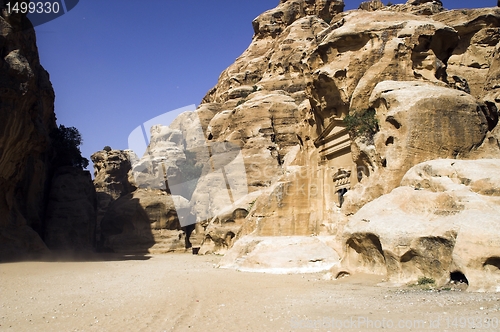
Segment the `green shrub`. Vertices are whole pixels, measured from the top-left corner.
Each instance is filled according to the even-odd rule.
[[[50,138],[52,139],[52,145],[55,151],[55,156],[53,163],[54,168],[65,166],[71,166],[81,168],[86,168],[89,163],[88,159],[82,157],[79,147],[83,142],[81,135],[75,127],[66,127],[61,124],[58,128],[54,128],[50,134]]]
[[[103,149],[104,151],[109,152],[113,149],[109,146],[105,146]]]
[[[238,106],[246,102],[246,99],[241,99],[241,101],[240,99],[236,105],[237,106]]]
[[[432,278],[427,277],[423,276],[418,279],[417,284],[420,285],[435,284],[435,280]]]
[[[249,205],[248,211],[250,211],[253,207],[257,199],[256,199],[252,201]]]
[[[352,115],[347,115],[343,120],[348,130],[354,137],[363,136],[367,137],[372,138],[374,134],[378,131],[378,121],[375,117],[376,113],[375,109],[371,108],[360,112],[357,112]]]

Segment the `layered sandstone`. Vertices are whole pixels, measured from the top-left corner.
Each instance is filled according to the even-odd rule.
[[[472,290],[494,290],[497,242],[493,231],[488,247],[478,240],[483,229],[496,224],[497,218],[486,207],[496,210],[494,160],[473,161],[477,159],[500,157],[498,118],[499,87],[498,36],[500,10],[496,8],[446,11],[440,1],[409,1],[404,5],[382,6],[377,0],[362,5],[360,10],[342,12],[343,1],[309,1],[287,0],[253,20],[254,36],[247,50],[220,75],[217,85],[207,93],[197,110],[181,114],[170,126],[153,126],[148,151],[130,167],[136,186],[148,191],[130,193],[127,201],[140,194],[139,202],[151,196],[184,197],[183,212],[177,211],[180,224],[184,215],[197,222],[197,237],[203,235],[201,253],[227,253],[222,266],[244,270],[289,271],[323,270],[334,266],[340,274],[363,272],[378,273],[395,282],[412,282],[423,275],[435,278],[439,285],[448,282],[454,272],[467,275]],[[152,218],[148,215],[143,226],[133,225],[129,229],[152,230]],[[183,169],[200,169],[196,177],[186,180]],[[460,165],[460,183],[446,164]],[[453,186],[429,185],[447,179],[453,182]],[[291,247],[304,254],[290,257],[286,254]],[[428,168],[438,169],[441,177],[429,175]],[[476,224],[471,220],[475,214],[483,219]],[[468,245],[475,247],[474,253],[464,251]],[[440,227],[432,229],[430,220]]]
[[[371,215],[374,208],[371,202],[398,188],[406,172],[414,165],[437,158],[471,159],[498,156],[499,148],[496,138],[498,92],[493,87],[497,85],[497,35],[499,11],[493,8],[464,11],[445,11],[439,1],[410,1],[406,4],[381,8],[374,2],[360,6],[364,9],[337,14],[326,20],[318,15],[280,21],[275,30],[259,22],[272,22],[270,17],[281,17],[283,4],[254,20],[255,35],[248,49],[220,77],[217,85],[203,100],[219,106],[221,110],[210,122],[207,135],[213,141],[228,141],[241,147],[247,170],[248,189],[256,196],[247,207],[241,206],[248,213],[243,222],[224,223],[229,217],[214,220],[206,225],[207,251],[225,252],[242,235],[261,236],[324,235],[333,236],[332,247],[346,260],[352,252],[345,249],[355,238],[345,237],[344,225],[355,218],[359,209]],[[451,246],[417,247],[421,256],[439,257],[445,267],[438,273],[431,269],[432,259],[422,259],[422,270],[413,270],[399,280],[413,281],[421,274],[429,274],[441,282],[449,280],[452,269],[468,274],[476,273],[454,264]],[[374,110],[377,123],[374,135],[353,135],[342,120],[348,115],[359,116],[370,109]],[[236,242],[228,254],[237,265],[254,250]],[[375,243],[366,255],[374,259],[367,271],[387,270],[384,255],[377,261],[375,253],[379,246]],[[442,210],[453,214],[452,203],[443,201]],[[409,236],[417,245],[424,236]],[[482,289],[477,278],[470,289]],[[207,192],[201,181],[195,191]],[[255,260],[255,270],[263,264],[263,260]],[[341,198],[340,190],[350,190]]]
[[[152,165],[162,167],[161,163],[154,163],[148,159],[139,160],[130,150],[103,150],[95,153],[91,156],[94,166],[94,183],[97,193],[98,212],[96,230],[96,246],[99,251],[109,251],[125,253],[130,252],[140,253],[149,252],[161,253],[179,250],[185,248],[185,233],[181,231],[181,226],[177,210],[190,206],[186,199],[180,196],[167,195],[163,174],[155,174],[151,169]],[[156,156],[163,156],[173,149],[161,148],[170,146],[165,136],[156,131],[160,127],[155,127],[153,131],[152,140]],[[175,137],[171,131],[167,132],[168,139]],[[135,174],[132,170],[132,164],[135,160]],[[175,165],[175,159],[173,154],[171,166]]]
[[[347,248],[342,264],[347,272],[365,272],[385,275],[389,281],[398,283],[415,282],[419,276],[426,276],[434,279],[440,285],[447,283],[450,279],[452,273],[459,273],[467,279],[471,291],[498,291],[500,244],[496,230],[499,226],[500,180],[498,159],[462,160],[441,159],[422,163],[411,168],[404,177],[400,186],[391,192],[363,206],[350,220],[345,230],[344,239]]]

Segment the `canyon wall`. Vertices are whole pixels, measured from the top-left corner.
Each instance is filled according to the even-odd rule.
[[[0,261],[34,257],[49,253],[49,249],[78,251],[85,250],[93,250],[95,221],[95,192],[89,172],[73,167],[56,167],[61,156],[54,147],[53,134],[57,127],[54,106],[55,95],[48,74],[40,63],[36,42],[35,32],[29,20],[23,14],[9,13],[5,8],[6,0],[0,0],[0,33],[0,147]]]
[[[221,74],[215,87],[209,91],[196,111],[183,113],[169,126],[154,126],[151,130],[151,142],[144,156],[132,159],[127,178],[137,189],[128,194],[142,202],[148,197],[182,197],[182,212],[175,210],[181,227],[187,218],[196,224],[195,238],[201,242],[200,253],[226,253],[220,267],[278,272],[331,270],[334,276],[365,272],[384,275],[392,282],[412,282],[424,275],[434,278],[439,285],[449,282],[452,274],[468,275],[471,290],[496,290],[500,241],[496,230],[500,221],[494,212],[498,208],[496,166],[500,153],[498,118],[500,103],[499,62],[500,8],[446,10],[440,1],[409,1],[405,4],[385,6],[379,1],[364,2],[358,10],[343,12],[343,1],[323,0],[281,0],[277,7],[262,14],[253,21],[254,36],[247,50]],[[149,234],[158,224],[150,214],[142,226],[116,228],[112,238],[127,237],[140,229],[149,235],[146,247],[158,242]],[[481,243],[485,227],[489,228],[488,245]],[[199,171],[195,177],[186,177],[186,169]],[[122,220],[121,225],[135,222],[129,217]],[[161,213],[172,211],[164,205]]]
[[[0,194],[0,258],[9,258],[26,252],[42,252],[48,250],[42,240],[44,214],[48,191],[48,180],[50,168],[51,149],[49,133],[56,127],[54,108],[54,92],[47,73],[40,64],[36,43],[35,33],[28,19],[22,14],[10,14],[2,9],[0,21],[0,50],[1,54],[0,79],[0,110],[1,114],[0,131]],[[0,1],[3,9],[5,1]]]

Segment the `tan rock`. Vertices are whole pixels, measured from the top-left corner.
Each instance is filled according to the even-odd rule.
[[[415,15],[424,15],[428,16],[444,11],[443,5],[441,1],[427,0],[410,0],[405,4],[398,4],[390,6],[387,10],[402,12],[411,13]]]
[[[245,234],[272,235],[310,235],[325,232],[338,233],[345,219],[338,209],[340,204],[339,187],[352,188],[359,179],[373,173],[387,162],[374,145],[358,140],[352,147],[353,162],[350,157],[349,140],[342,117],[370,107],[369,97],[378,83],[385,80],[432,82],[428,87],[431,95],[443,100],[428,103],[448,105],[448,99],[465,98],[473,126],[466,121],[461,129],[458,125],[462,119],[461,112],[453,116],[457,131],[465,130],[471,142],[446,143],[447,137],[441,137],[443,149],[420,154],[418,149],[412,150],[415,161],[402,171],[395,165],[380,182],[363,186],[358,198],[364,197],[353,211],[368,201],[396,187],[406,170],[414,164],[429,158],[454,156],[447,153],[456,148],[464,153],[482,143],[485,136],[484,116],[476,111],[480,104],[473,97],[445,88],[448,84],[446,71],[447,61],[459,41],[458,32],[445,24],[432,19],[428,15],[442,11],[442,3],[426,2],[389,7],[377,12],[353,11],[336,16],[328,25],[314,16],[304,17],[278,27],[273,35],[269,30],[261,35],[257,34],[248,49],[220,77],[217,85],[204,100],[222,104],[221,111],[213,117],[208,127],[207,136],[214,141],[226,140],[240,144],[245,161],[250,192],[260,190],[261,194],[235,238]],[[288,128],[298,136],[296,140],[291,134],[283,140],[286,150],[275,141],[276,149],[265,140],[252,138],[253,133],[269,126],[263,112],[276,93],[290,97],[290,109],[298,108],[298,113],[294,112],[302,121],[287,119]],[[215,198],[217,193],[209,194],[211,185],[202,183],[196,191],[200,201],[223,202]],[[344,169],[350,175],[347,184],[339,183],[334,176]],[[263,149],[267,144],[273,156],[290,162],[276,165]],[[217,240],[224,248],[226,234],[219,229]],[[385,151],[391,143],[389,134],[379,148]],[[260,18],[271,23],[272,10]],[[351,213],[347,207],[354,205],[347,199],[344,212]],[[384,128],[391,125],[382,119]],[[428,16],[416,16],[409,13],[424,14]],[[451,102],[458,107],[462,102]],[[408,92],[408,98],[417,92]],[[399,158],[395,149],[395,158]]]
[[[447,71],[450,83],[460,79],[466,82],[471,94],[481,100],[485,95],[484,89],[486,88],[490,70],[492,74],[498,70],[498,56],[494,56],[495,48],[500,40],[500,9],[496,8],[486,8],[484,9],[456,10],[442,12],[431,17],[435,20],[439,21],[453,28],[457,31],[460,38],[458,45],[449,59]]]
[[[345,229],[344,239],[347,249],[342,261],[343,267],[352,272],[373,273],[387,276],[391,282],[415,282],[421,276],[434,278],[439,286],[450,281],[451,273],[462,274],[467,278],[470,291],[498,291],[498,263],[496,259],[500,252],[500,244],[495,230],[498,226],[499,192],[499,164],[497,159],[468,161],[460,160],[435,160],[419,164],[408,171],[398,188],[366,205],[353,216]]]
[[[325,32],[321,42],[308,61],[310,67],[315,68],[312,81],[307,87],[313,109],[321,119],[328,120],[333,117],[341,118],[348,114],[349,110],[354,111],[368,108],[368,98],[377,84],[385,80],[419,80],[439,82],[445,78],[446,62],[452,51],[458,42],[458,35],[454,30],[443,24],[426,17],[418,17],[410,14],[385,11],[370,12],[362,11],[352,11],[343,17],[338,27]],[[322,126],[327,127],[328,121]]]
[[[130,155],[128,151],[120,150],[111,150],[109,151],[104,150],[93,153],[91,157],[94,167],[94,185],[97,192],[108,194],[112,199],[116,199],[123,195],[127,194],[134,190],[134,186],[129,182],[128,173],[131,168]]]
[[[379,0],[368,0],[370,1],[365,1],[360,4],[359,9],[365,10],[368,11],[374,11],[380,9],[384,7],[384,4]]]
[[[255,35],[258,38],[264,38],[268,36],[275,37],[277,36],[288,26],[298,19],[306,16],[313,15],[317,16],[322,19],[329,22],[336,13],[343,12],[344,4],[343,0],[316,0],[312,1],[290,0],[281,0],[279,5],[275,8],[267,11],[255,19],[252,23]]]
[[[176,207],[188,208],[189,204],[184,197],[167,195],[164,191],[147,189],[138,189],[132,193],[123,196],[111,203],[101,222],[102,239],[99,248],[106,251],[110,250],[116,252],[163,252],[179,250],[183,249],[185,244],[178,217]]]
[[[470,95],[460,91],[427,83],[386,81],[378,84],[370,98],[370,103],[376,110],[379,129],[371,141],[362,138],[355,141],[354,156],[356,164],[363,165],[365,179],[352,191],[347,194],[344,212],[352,213],[374,198],[389,192],[397,186],[408,169],[422,161],[440,158],[466,158],[469,152],[483,143],[487,129],[486,120],[478,102]]]
[[[219,268],[228,268],[248,272],[260,272],[278,274],[303,273],[314,273],[326,271],[339,264],[339,256],[328,244],[329,238],[311,237],[262,237],[248,236],[240,239],[227,253],[219,263]]]

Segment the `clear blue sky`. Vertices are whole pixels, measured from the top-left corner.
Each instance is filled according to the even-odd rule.
[[[90,160],[90,155],[108,145],[115,149],[127,149],[128,137],[132,130],[147,120],[171,110],[191,104],[199,104],[205,93],[215,85],[220,73],[232,63],[248,46],[253,34],[251,22],[259,14],[276,6],[279,0],[82,0],[71,12],[36,28],[38,46],[42,65],[49,71],[56,96],[55,108],[58,124],[77,127],[83,137],[82,154]],[[444,0],[444,6],[449,9],[496,6],[496,0]],[[358,8],[360,0],[346,0],[346,10]],[[393,4],[407,1],[392,0]]]

